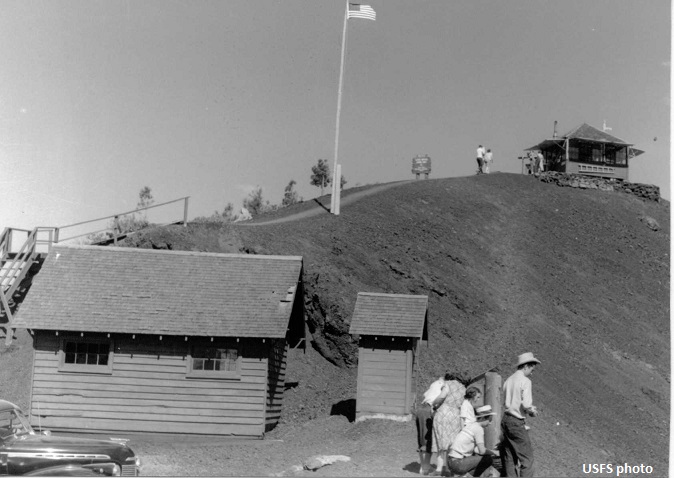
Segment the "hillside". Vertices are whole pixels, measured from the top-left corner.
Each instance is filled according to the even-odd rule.
[[[321,210],[314,216],[306,213],[319,207],[313,200],[243,224],[193,224],[153,230],[127,240],[127,246],[218,252],[301,255],[304,259],[305,305],[312,342],[306,353],[296,350],[290,354],[287,381],[297,385],[289,390],[278,433],[335,411],[355,397],[357,352],[347,329],[358,291],[429,295],[429,343],[421,349],[418,392],[447,368],[470,378],[490,369],[509,376],[516,355],[531,350],[544,362],[534,375],[534,399],[543,414],[532,423],[539,470],[546,476],[577,476],[582,463],[641,463],[667,470],[670,394],[669,250],[670,244],[670,204],[648,201],[623,193],[558,187],[523,175],[498,174],[396,183],[367,195],[367,188],[344,191],[341,215],[336,217]],[[0,355],[6,373],[29,348],[25,337]],[[3,388],[4,398],[27,402],[26,388]],[[645,217],[655,218],[661,229],[649,228]],[[349,203],[349,195],[362,196]]]

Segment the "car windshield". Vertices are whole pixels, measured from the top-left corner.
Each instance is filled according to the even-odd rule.
[[[14,409],[7,409],[3,410],[0,410],[0,439],[4,439],[11,436],[19,436],[34,433],[27,419],[20,410]]]

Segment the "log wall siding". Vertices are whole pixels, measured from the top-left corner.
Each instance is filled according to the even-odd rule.
[[[113,336],[115,350],[111,374],[59,372],[60,340],[64,335],[58,337],[52,332],[36,331],[33,373],[31,407],[32,422],[45,428],[71,430],[150,432],[259,436],[264,433],[269,350],[270,340],[263,344],[261,339],[240,339],[241,379],[186,378],[189,345],[196,341],[209,339],[166,337],[161,341],[155,336]]]
[[[365,343],[361,339],[361,346],[359,350],[359,356],[356,411],[358,415],[377,413],[401,415],[410,413],[412,397],[412,369],[413,365],[412,342],[385,345],[380,342],[378,345]]]
[[[285,385],[285,378],[288,346],[285,340],[276,340],[270,350],[269,361],[268,384],[266,410],[265,431],[273,429],[279,423],[282,408],[282,404]]]

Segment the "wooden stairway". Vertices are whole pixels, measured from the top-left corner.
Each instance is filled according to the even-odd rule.
[[[13,315],[19,303],[29,286],[33,276],[38,270],[47,253],[38,252],[38,246],[43,243],[51,243],[54,228],[47,228],[42,227],[31,230],[12,228],[5,228],[0,237],[0,329],[4,330],[5,336],[5,344],[10,345],[13,339],[14,332],[13,321]],[[17,234],[26,235],[26,239],[17,251],[12,250]],[[46,240],[39,239],[46,233],[50,237]]]

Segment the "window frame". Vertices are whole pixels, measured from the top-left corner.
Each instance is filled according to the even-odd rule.
[[[95,337],[88,336],[86,337],[62,337],[59,342],[59,364],[58,371],[61,372],[87,373],[111,375],[113,370],[114,352],[114,340],[111,338]],[[66,342],[85,343],[108,343],[108,360],[106,365],[90,364],[80,364],[66,363]]]
[[[186,378],[237,380],[241,380],[241,369],[242,357],[240,344],[224,343],[195,344],[189,347],[186,366]],[[204,357],[195,357],[195,351],[211,349],[227,349],[236,350],[237,354],[235,365],[235,370],[221,371],[223,370],[194,370],[194,359]]]

